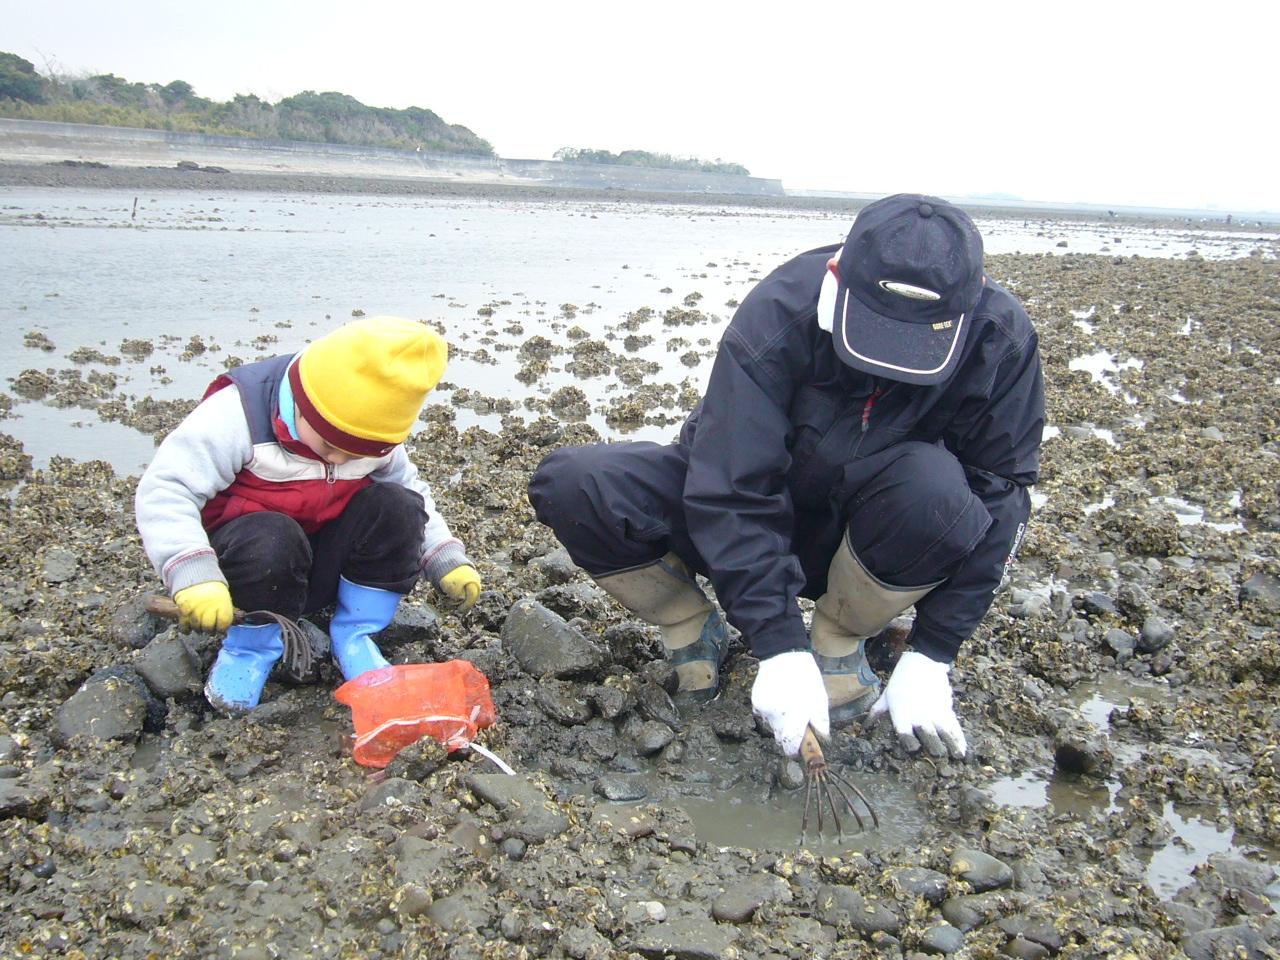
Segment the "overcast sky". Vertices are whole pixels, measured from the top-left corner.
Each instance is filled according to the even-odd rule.
[[[372,106],[423,106],[485,138],[504,157],[547,158],[560,146],[644,150],[740,162],[758,176],[780,178],[785,186],[883,193],[905,190],[949,195],[1010,194],[1026,199],[1124,205],[1280,210],[1275,53],[1280,7],[1255,0],[1184,4],[1080,0],[1057,2],[884,3],[793,0],[766,4],[652,0],[642,3],[391,2],[232,0],[195,4],[156,0],[0,0],[0,48],[65,73],[112,73],[135,82],[188,81],[201,96],[222,100],[247,92],[274,101],[305,89],[343,91]]]

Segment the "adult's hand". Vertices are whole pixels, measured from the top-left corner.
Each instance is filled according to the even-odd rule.
[[[949,665],[935,661],[921,653],[910,650],[902,654],[883,692],[869,711],[871,720],[888,714],[903,746],[910,751],[917,751],[922,745],[932,756],[962,758],[968,749],[965,737],[953,707],[953,694],[949,679]]]
[[[761,660],[752,690],[752,711],[763,718],[787,756],[797,755],[807,727],[812,725],[816,733],[825,739],[829,734],[828,698],[819,667],[809,651],[789,651]]]
[[[210,633],[226,631],[233,623],[234,609],[227,583],[220,581],[207,581],[187,587],[175,593],[173,598],[180,611],[180,627],[185,630],[195,629]]]
[[[477,570],[469,564],[461,564],[442,577],[440,585],[443,592],[452,599],[460,604],[461,611],[469,610],[477,600],[482,588],[481,578]]]

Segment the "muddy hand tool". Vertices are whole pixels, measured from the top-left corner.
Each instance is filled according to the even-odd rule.
[[[801,832],[801,843],[805,841],[811,808],[816,807],[817,833],[822,835],[824,823],[824,803],[840,837],[845,836],[840,813],[852,814],[860,830],[865,830],[866,826],[863,815],[854,801],[856,796],[875,828],[879,827],[878,815],[865,795],[851,782],[831,769],[826,760],[813,727],[808,726],[801,742],[800,753],[806,772],[805,802]]]
[[[300,681],[310,675],[313,667],[314,655],[311,642],[305,630],[295,621],[271,611],[263,610],[247,612],[235,609],[233,619],[235,623],[264,623],[273,621],[281,626],[284,649],[280,667],[286,677]],[[168,597],[153,595],[146,597],[145,609],[153,615],[172,620],[180,620],[181,612],[177,604]]]

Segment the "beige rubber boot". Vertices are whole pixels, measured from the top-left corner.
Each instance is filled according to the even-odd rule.
[[[846,537],[841,540],[829,567],[827,591],[816,602],[810,633],[810,640],[827,689],[831,723],[844,724],[868,711],[880,693],[880,681],[868,663],[865,650],[866,640],[883,630],[892,620],[936,587],[937,583],[919,587],[897,587],[883,583],[865,569],[850,546]]]
[[[704,703],[716,697],[719,686],[719,668],[728,642],[725,622],[677,555],[669,553],[661,559],[644,566],[595,577],[596,583],[638,617],[659,627],[666,652],[679,677],[679,689],[675,698],[677,702]]]

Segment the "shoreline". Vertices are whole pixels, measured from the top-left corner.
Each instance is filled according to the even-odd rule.
[[[321,195],[358,195],[588,202],[820,211],[853,215],[870,200],[803,196],[769,196],[705,193],[679,193],[633,190],[543,186],[525,183],[500,183],[437,179],[290,173],[220,172],[162,167],[128,167],[88,166],[62,162],[34,164],[0,162],[0,188],[22,186],[60,188],[138,190],[219,190],[299,193]],[[960,201],[961,206],[983,217],[1162,226],[1176,225],[1193,230],[1280,233],[1280,224],[1250,220],[1193,219],[1176,213],[1163,214],[1118,212],[1114,217],[1054,206],[1020,207]]]

